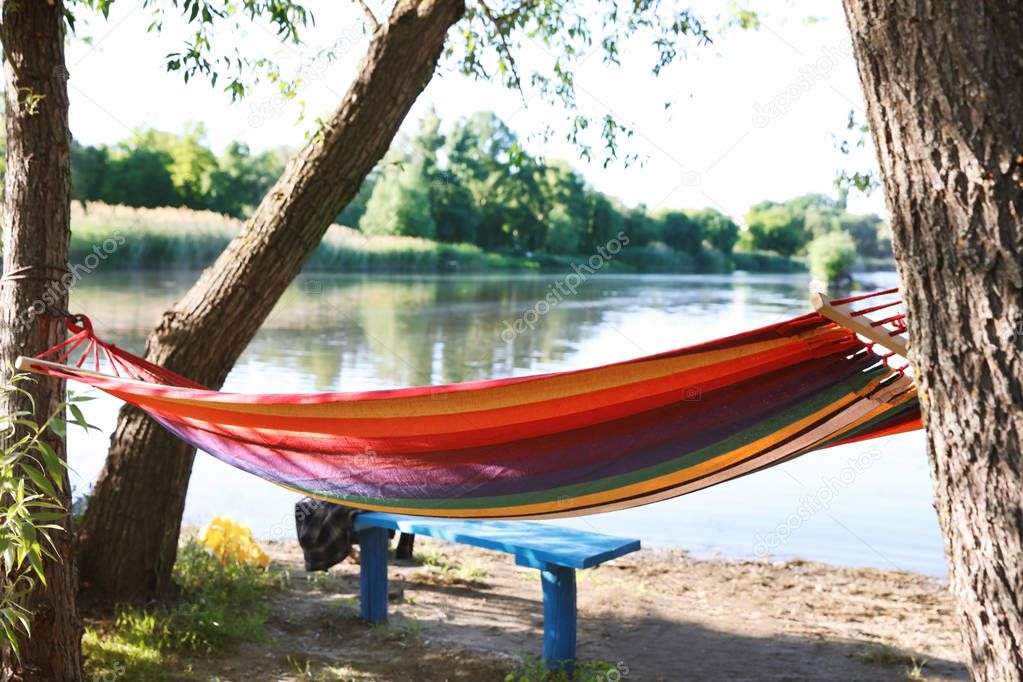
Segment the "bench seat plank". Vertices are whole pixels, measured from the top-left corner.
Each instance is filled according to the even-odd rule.
[[[381,512],[363,512],[355,518],[355,530],[374,527],[421,535],[513,554],[520,564],[538,568],[551,564],[578,569],[588,568],[638,550],[640,546],[640,540],[606,535],[553,525],[527,521],[466,521],[425,517],[417,517]]]

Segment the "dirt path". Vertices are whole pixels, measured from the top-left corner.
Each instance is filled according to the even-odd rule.
[[[645,551],[579,574],[579,657],[614,663],[618,670],[606,680],[966,680],[950,599],[939,581],[920,575],[865,569],[838,569],[804,561],[778,565],[756,562],[696,561],[679,551]],[[325,574],[305,574],[297,544],[275,544],[267,548],[277,566],[292,573],[291,588],[274,599],[270,644],[242,646],[213,660],[181,660],[191,679],[255,680],[503,680],[520,656],[540,653],[543,622],[538,572],[516,566],[508,555],[417,539],[418,563],[391,566],[392,618],[386,627],[368,628],[358,620],[358,566],[352,558]]]

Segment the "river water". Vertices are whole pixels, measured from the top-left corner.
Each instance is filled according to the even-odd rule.
[[[228,378],[225,390],[249,392],[294,392],[356,390],[465,381],[587,367],[675,348],[774,322],[808,311],[806,275],[592,275],[582,280],[566,274],[432,277],[304,275],[289,289]],[[911,570],[942,576],[946,573],[922,435],[918,432],[830,449],[694,494],[626,511],[553,522],[642,539],[645,546],[683,546],[698,556],[805,558],[839,565]],[[196,273],[94,273],[78,284],[72,295],[72,309],[89,315],[101,337],[141,353],[145,336],[163,310],[188,288]],[[218,514],[249,524],[258,538],[294,538],[292,507],[298,496],[199,453],[186,500],[185,523],[199,526]],[[70,458],[76,490],[86,491],[100,470],[119,402],[103,395],[84,405],[88,419],[102,430],[88,434],[71,432]],[[896,284],[893,274],[870,275],[877,287]]]

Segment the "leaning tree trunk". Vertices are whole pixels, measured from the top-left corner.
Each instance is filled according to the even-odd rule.
[[[148,339],[146,358],[213,388],[219,388],[233,365],[341,209],[355,196],[363,179],[386,152],[413,103],[430,80],[443,48],[446,32],[464,13],[464,0],[399,1],[386,24],[377,28],[360,72],[338,109],[325,121],[321,130],[294,158],[239,234],[182,300],[169,309]],[[194,450],[133,408],[121,412],[104,470],[98,479],[79,534],[83,594],[93,606],[142,601],[168,592]]]
[[[1023,5],[1019,1],[890,3],[879,0],[844,0],[890,212],[896,253],[910,319],[911,358],[919,380],[938,510],[950,566],[950,578],[974,679],[1004,682],[1023,679],[1023,50]]]
[[[70,135],[68,121],[67,73],[64,60],[64,23],[63,2],[4,2],[0,37],[3,47],[8,151],[3,204],[3,277],[0,281],[0,365],[6,373],[18,355],[38,354],[64,338],[63,318],[58,312],[66,307],[67,291],[63,278],[67,273],[70,209]],[[69,523],[65,518],[64,531],[51,533],[60,559],[44,564],[46,583],[30,595],[27,606],[33,612],[31,638],[22,644],[21,662],[4,650],[0,679],[82,680],[81,627],[75,604],[75,580]],[[64,382],[43,379],[28,387],[35,400],[34,419],[42,424],[64,399]],[[22,396],[9,394],[0,409],[33,411],[32,403]],[[70,509],[70,489],[66,474],[61,482],[61,502]],[[61,458],[65,457],[63,440],[51,435],[47,440]]]

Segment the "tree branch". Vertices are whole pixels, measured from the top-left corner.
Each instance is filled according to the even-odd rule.
[[[507,15],[497,18],[487,4],[481,0],[477,0],[480,6],[484,15],[493,26],[496,34],[499,40],[498,51],[503,54],[508,63],[511,75],[512,81],[522,97],[524,104],[526,100],[522,86],[516,63],[512,54],[510,46],[507,41],[507,35],[502,26],[502,21]]]
[[[371,9],[366,3],[365,0],[356,0],[357,4],[359,5],[371,24],[374,33],[380,28],[380,24]]]

